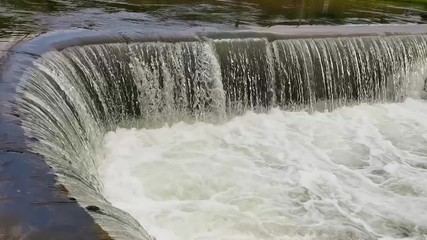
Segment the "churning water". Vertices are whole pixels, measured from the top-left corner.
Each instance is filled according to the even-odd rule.
[[[351,107],[343,107],[331,112],[290,112],[274,109],[262,115],[250,112],[219,125],[198,122],[193,124],[179,123],[157,129],[118,129],[106,135],[100,170],[100,174],[107,199],[114,205],[130,213],[158,240],[227,240],[341,239],[423,239],[427,238],[427,199],[427,101],[408,99],[402,103],[363,105]]]

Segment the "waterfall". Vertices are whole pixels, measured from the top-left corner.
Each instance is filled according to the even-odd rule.
[[[424,37],[365,37],[363,38],[311,39],[278,41],[273,43],[275,60],[277,104],[281,106],[290,106],[304,104],[312,109],[321,104],[326,108],[331,109],[354,102],[398,101],[405,97],[409,86],[407,81],[420,81],[407,76],[412,73],[423,70],[425,64],[426,44]]]
[[[170,43],[156,42],[103,44],[71,47],[60,51],[48,52],[36,61],[33,68],[28,70],[21,81],[18,108],[27,135],[39,141],[30,144],[33,151],[43,155],[56,172],[59,182],[63,183],[83,207],[97,206],[100,210],[90,212],[97,222],[116,239],[151,239],[142,226],[128,214],[111,206],[103,196],[102,185],[98,180],[96,153],[106,132],[120,125],[131,127],[156,127],[179,121],[204,121],[217,123],[243,113],[248,110],[261,111],[274,107],[293,110],[331,110],[337,107],[364,102],[388,102],[400,101],[407,96],[422,93],[427,69],[427,36],[423,35],[405,36],[278,40],[270,42],[265,39],[228,39]]]
[[[218,55],[218,60],[221,66],[222,81],[224,86],[224,90],[226,94],[226,105],[228,113],[241,113],[251,109],[262,108],[266,108],[274,104],[274,84],[273,67],[274,65],[272,56],[270,43],[265,39],[249,39],[245,40],[219,40],[215,41],[215,48]]]

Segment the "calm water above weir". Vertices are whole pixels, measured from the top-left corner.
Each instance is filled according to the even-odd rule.
[[[160,26],[164,27],[171,26],[191,27],[198,26],[212,26],[218,28],[244,28],[249,25],[258,25],[263,26],[282,25],[319,24],[327,25],[342,24],[402,23],[427,23],[427,1],[419,0],[396,1],[390,0],[222,0],[163,0],[159,1],[149,0],[72,0],[0,0],[0,37],[19,34],[25,34],[60,29],[78,28],[93,29],[109,29],[138,28]]]

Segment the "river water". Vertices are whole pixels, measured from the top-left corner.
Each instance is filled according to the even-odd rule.
[[[133,0],[72,0],[0,0],[0,38],[12,35],[23,35],[57,30],[82,28],[87,29],[103,30],[107,29],[115,31],[132,28],[138,29],[150,27],[173,30],[197,26],[228,29],[243,28],[247,26],[298,25],[318,25],[392,23],[427,23],[427,3],[422,0],[395,1],[391,0],[252,0]]]
[[[331,112],[289,112],[273,109],[264,114],[247,113],[223,124],[215,125],[198,122],[193,124],[179,123],[157,129],[118,129],[106,135],[100,170],[101,177],[105,186],[105,194],[112,204],[130,213],[158,240],[190,240],[225,239],[229,240],[294,239],[427,239],[427,215],[421,213],[427,206],[427,107],[427,101],[408,99],[402,103],[369,105],[365,104],[353,107],[344,107]]]

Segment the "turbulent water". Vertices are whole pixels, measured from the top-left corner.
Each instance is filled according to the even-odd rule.
[[[427,207],[427,101],[408,99],[404,103],[371,105],[365,104],[322,113],[290,112],[274,109],[262,115],[250,112],[219,125],[198,122],[193,124],[179,123],[157,129],[118,129],[106,135],[100,170],[106,196],[114,205],[130,213],[158,240],[188,240],[227,239],[232,240],[334,239],[427,239],[427,215],[423,212]]]

